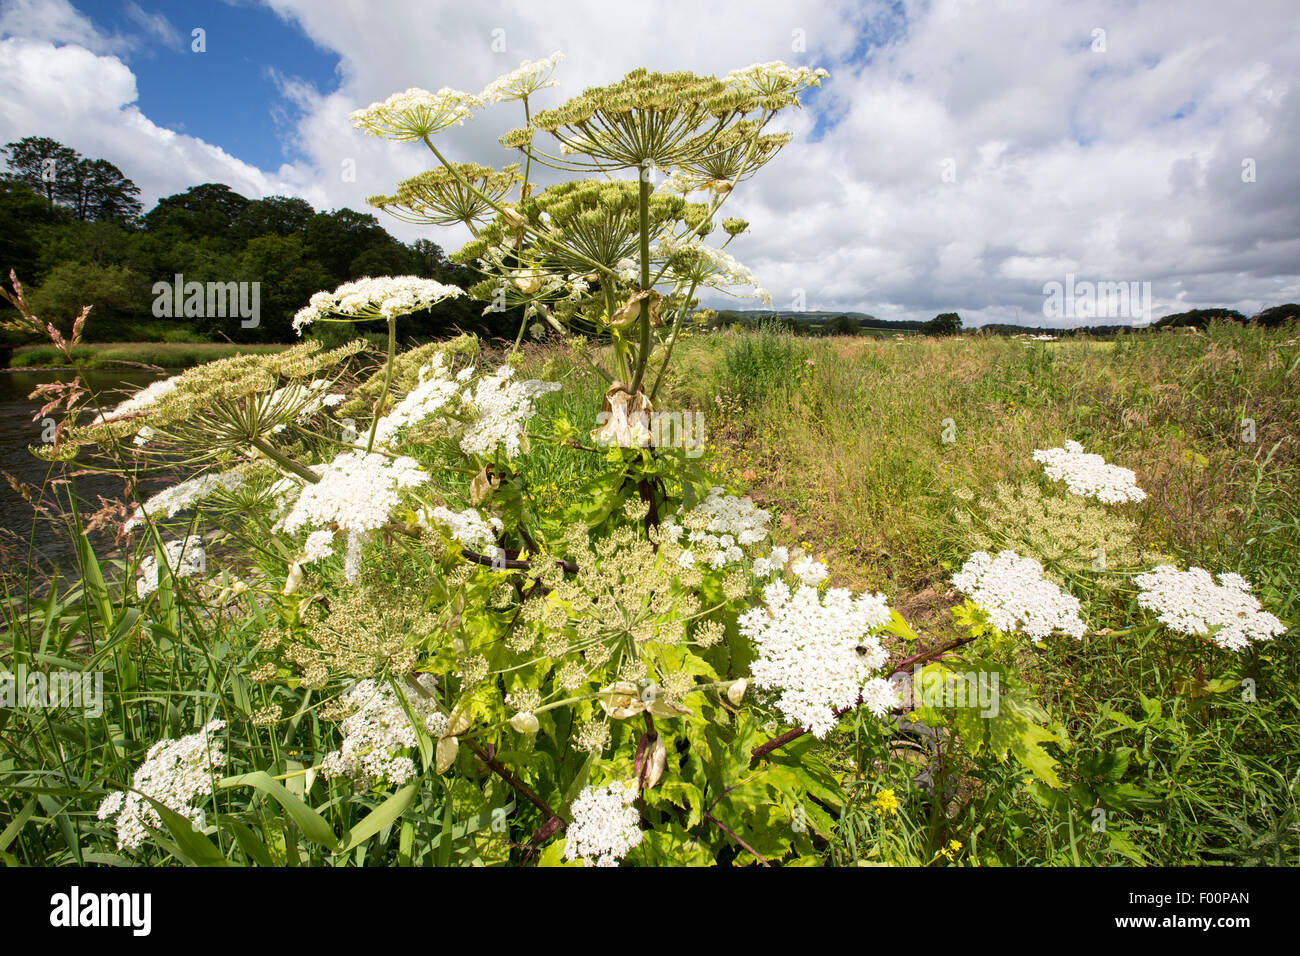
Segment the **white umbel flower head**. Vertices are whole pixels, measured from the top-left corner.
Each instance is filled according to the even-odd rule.
[[[990,623],[1005,633],[1023,632],[1035,640],[1042,640],[1057,630],[1081,640],[1087,628],[1079,615],[1080,601],[1044,577],[1042,565],[1032,558],[1022,558],[1015,551],[1005,550],[994,557],[983,551],[974,552],[952,580],[954,586],[987,612]]]
[[[373,278],[364,278],[342,284],[332,292],[318,292],[311,297],[309,304],[296,313],[293,320],[294,330],[301,336],[304,327],[320,319],[351,320],[389,319],[426,309],[446,299],[466,295],[462,288],[414,276],[386,276]]]
[[[1083,497],[1091,497],[1104,503],[1140,502],[1148,496],[1137,484],[1135,473],[1130,469],[1108,464],[1101,455],[1085,453],[1081,444],[1074,441],[1067,441],[1063,448],[1041,449],[1034,451],[1033,458],[1044,465],[1044,472],[1050,480],[1065,482],[1070,493]]]
[[[206,552],[198,536],[190,536],[184,539],[166,542],[163,546],[163,553],[166,564],[177,578],[202,577],[207,571]],[[139,567],[140,573],[136,589],[138,598],[143,599],[158,589],[160,569],[155,554],[149,554],[142,559]]]
[[[777,579],[763,588],[764,607],[752,608],[739,618],[740,633],[753,642],[758,655],[751,668],[755,686],[780,692],[775,706],[793,723],[822,738],[832,730],[837,722],[836,710],[847,710],[857,705],[859,698],[879,717],[897,702],[897,697],[878,673],[889,656],[879,642],[878,632],[892,619],[885,595],[865,593],[856,596],[844,588],[831,588],[821,595],[816,587],[802,584],[792,591],[786,581]]]
[[[1219,573],[1217,585],[1208,570],[1196,567],[1181,572],[1172,566],[1162,565],[1134,578],[1140,589],[1138,600],[1140,606],[1156,612],[1160,622],[1170,629],[1184,634],[1210,636],[1219,646],[1229,650],[1243,651],[1252,641],[1265,641],[1285,633],[1286,629],[1278,618],[1262,609],[1260,601],[1251,594],[1251,585],[1236,573]]]
[[[543,89],[555,86],[552,75],[559,62],[564,59],[564,53],[556,51],[550,56],[540,60],[522,62],[518,68],[497,78],[486,86],[478,97],[484,103],[495,103],[522,100]]]
[[[455,401],[461,388],[460,380],[452,376],[445,355],[440,353],[433,361],[420,370],[418,384],[408,392],[389,414],[382,417],[376,425],[375,441],[386,444],[401,429],[415,424],[439,412]]]
[[[180,482],[151,497],[143,503],[123,526],[123,533],[130,533],[148,517],[153,518],[164,515],[168,518],[175,517],[179,512],[187,510],[203,499],[219,491],[229,491],[238,488],[243,482],[243,475],[237,472],[202,474]]]
[[[485,518],[473,507],[458,513],[442,506],[438,506],[429,511],[422,511],[418,516],[419,525],[426,527],[435,522],[445,527],[453,538],[466,547],[495,557],[501,551],[495,542],[503,527],[501,520],[493,516]]]
[[[731,495],[721,486],[713,486],[703,501],[688,511],[666,519],[658,531],[661,539],[679,542],[691,556],[684,564],[698,564],[718,569],[741,562],[745,557],[744,549],[767,539],[771,513],[755,506],[752,500]]]
[[[403,92],[393,94],[384,101],[372,103],[369,107],[351,112],[349,117],[354,127],[374,136],[401,141],[416,140],[463,123],[473,115],[472,110],[483,105],[479,98],[464,92],[444,87],[435,92],[413,87]]]
[[[342,531],[360,534],[378,529],[386,523],[393,508],[399,503],[401,490],[424,484],[429,478],[415,459],[404,456],[393,458],[375,453],[345,451],[321,469],[319,482],[305,486],[283,523],[285,532],[292,533],[307,525],[322,526],[335,522]]]
[[[101,802],[97,815],[101,821],[115,816],[119,849],[136,849],[148,836],[146,827],[162,829],[163,823],[157,811],[141,794],[149,797],[200,826],[203,816],[202,809],[192,805],[196,797],[212,794],[214,773],[227,765],[222,740],[217,734],[226,726],[222,720],[212,720],[196,733],[175,740],[167,739],[156,742],[147,751],[145,760],[135,772],[132,779],[133,792],[113,792]]]
[[[107,412],[97,415],[90,424],[98,424],[116,419],[122,416],[148,409],[155,405],[160,398],[176,390],[180,376],[175,376],[159,380],[139,390]]]
[[[639,827],[639,813],[633,805],[638,791],[634,784],[617,781],[602,787],[589,786],[583,789],[571,806],[573,823],[567,828],[564,855],[565,860],[583,859],[586,865],[613,867],[633,848],[640,844],[643,834]]]
[[[346,776],[359,785],[369,785],[381,781],[400,787],[416,773],[416,767],[408,752],[419,743],[417,731],[391,686],[366,679],[355,684],[344,699],[353,712],[341,722],[340,729],[344,738],[340,749],[327,754],[321,762],[321,770],[327,777]],[[403,694],[411,712],[428,732],[437,736],[445,729],[446,718],[438,709],[435,693],[437,680],[433,674],[418,674],[415,679],[425,693],[412,689]]]
[[[333,540],[335,535],[331,530],[324,529],[310,532],[304,546],[304,557],[306,563],[312,563],[332,556],[334,552]]]
[[[488,456],[500,449],[511,459],[521,452],[524,424],[534,413],[537,399],[561,388],[559,383],[537,380],[513,381],[513,369],[503,365],[495,373],[479,378],[472,389],[467,388],[462,394],[462,403],[472,419],[461,438],[460,447],[466,454]]]
[[[797,93],[811,86],[820,86],[822,80],[830,75],[824,68],[792,67],[780,60],[764,63],[756,63],[728,73],[723,79],[729,85],[768,96],[783,93]]]

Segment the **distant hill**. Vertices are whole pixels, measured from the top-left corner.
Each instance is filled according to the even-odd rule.
[[[774,318],[782,322],[815,327],[836,324],[845,325],[849,323],[859,328],[902,332],[917,331],[925,324],[919,321],[893,321],[880,319],[870,314],[852,311],[743,310],[719,310],[719,320],[725,322],[739,322],[746,325],[757,324],[763,320]]]

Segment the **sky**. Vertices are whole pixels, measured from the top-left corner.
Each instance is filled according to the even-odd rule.
[[[223,182],[247,196],[299,195],[319,209],[366,208],[365,200],[435,163],[424,146],[365,137],[348,123],[349,112],[408,87],[478,89],[521,62],[563,51],[558,88],[539,94],[541,108],[639,67],[717,74],[772,59],[827,69],[831,76],[781,123],[795,138],[770,164],[734,191],[723,209],[750,221],[751,229],[728,247],[771,291],[776,309],[868,312],[880,318],[921,320],[956,310],[967,326],[999,321],[1029,325],[1136,324],[1193,307],[1229,307],[1248,313],[1300,299],[1300,14],[1295,0],[1258,0],[1245,8],[1218,0],[950,0],[875,2],[840,0],[649,0],[645,3],[412,0],[127,0],[0,0],[0,143],[38,134],[115,163],[141,187],[145,205],[203,182]],[[450,158],[500,166],[514,160],[495,137],[523,123],[515,104],[501,104],[442,136]],[[1123,283],[1132,294],[1118,315],[1087,317],[1086,292],[1099,283]],[[467,238],[462,231],[411,226],[378,212],[383,225],[405,241],[426,237],[453,251]],[[713,307],[755,308],[758,301],[715,297]]]

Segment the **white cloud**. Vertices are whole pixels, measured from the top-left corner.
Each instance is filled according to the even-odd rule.
[[[97,54],[80,45],[57,46],[46,41],[12,37],[0,40],[0,98],[7,106],[0,120],[0,143],[32,135],[47,136],[76,148],[83,155],[111,160],[142,187],[145,204],[204,182],[224,182],[245,195],[259,196],[277,193],[299,193],[323,203],[326,196],[300,171],[287,165],[276,173],[267,173],[202,140],[159,127],[142,114],[134,104],[138,94],[133,73],[117,56]]]
[[[565,51],[554,101],[640,66],[719,73],[762,59],[828,66],[833,76],[788,123],[797,139],[728,204],[754,224],[730,249],[757,272],[782,307],[800,287],[812,309],[860,309],[891,318],[924,318],[955,309],[970,321],[1042,321],[1043,285],[1072,273],[1088,281],[1152,281],[1156,313],[1221,304],[1247,312],[1300,297],[1300,167],[1293,159],[1300,142],[1293,8],[1283,1],[1253,3],[1247,16],[1216,0],[1186,0],[1175,6],[1097,0],[1058,6],[1007,1],[909,0],[900,5],[767,0],[610,6],[602,0],[500,6],[420,2],[267,0],[271,8],[341,60],[337,86],[323,90],[277,74],[278,89],[300,119],[280,126],[305,161],[273,172],[258,170],[199,140],[157,128],[134,107],[134,77],[113,53],[124,41],[103,37],[61,0],[52,21],[37,22],[33,2],[7,4],[0,19],[5,31],[27,39],[0,44],[0,89],[9,107],[0,123],[7,138],[39,132],[119,163],[153,198],[207,180],[224,181],[248,195],[296,191],[320,208],[353,206],[432,163],[422,147],[364,138],[346,121],[349,111],[408,86],[479,88],[520,61]],[[519,121],[507,107],[496,107],[444,140],[449,157],[498,164],[509,160],[494,139]],[[380,220],[403,239],[426,235],[453,249],[460,237]],[[1242,161],[1253,160],[1257,182],[1242,182]],[[1105,31],[1105,52],[1091,49],[1097,29]],[[803,36],[807,53],[791,50]]]

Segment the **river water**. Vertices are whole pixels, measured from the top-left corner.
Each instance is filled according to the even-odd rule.
[[[39,384],[69,380],[77,373],[70,370],[36,370],[0,371],[0,469],[41,491],[42,500],[53,503],[60,512],[66,510],[69,492],[75,495],[83,514],[99,510],[99,495],[109,500],[125,496],[124,482],[115,476],[83,475],[64,481],[64,465],[45,462],[31,454],[28,446],[39,445],[49,430],[49,420],[32,420],[43,402],[28,397]],[[9,573],[21,572],[29,562],[45,573],[55,567],[64,573],[76,567],[72,542],[46,519],[38,518],[35,508],[14,491],[7,480],[0,480],[0,557]],[[132,391],[174,372],[161,373],[138,369],[119,370],[98,369],[79,372],[84,384],[109,408]],[[91,535],[97,555],[112,548],[112,535]]]

